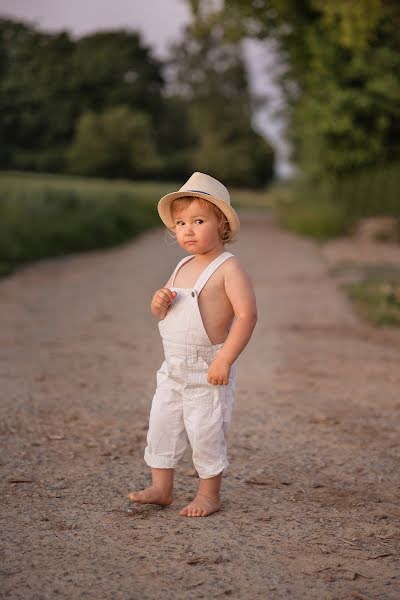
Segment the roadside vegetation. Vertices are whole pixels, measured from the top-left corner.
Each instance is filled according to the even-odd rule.
[[[319,240],[323,240],[342,235],[351,234],[360,218],[382,216],[392,217],[398,220],[391,232],[382,232],[379,236],[383,239],[387,237],[400,243],[400,163],[381,167],[366,169],[340,177],[325,179],[313,185],[299,178],[290,184],[277,186],[275,190],[275,206],[278,212],[281,224],[297,233]]]
[[[1,173],[0,178],[0,276],[10,274],[20,265],[39,259],[112,246],[130,239],[148,228],[162,226],[156,208],[158,200],[162,195],[180,188],[181,182],[134,182],[123,180],[115,181],[69,176],[17,173]],[[231,191],[237,208],[259,208],[267,205],[265,192],[242,188]]]

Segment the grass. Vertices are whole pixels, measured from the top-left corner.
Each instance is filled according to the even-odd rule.
[[[400,281],[381,279],[383,280],[375,280],[365,281],[353,284],[343,284],[342,286],[347,292],[362,315],[369,321],[378,326],[383,326],[387,325],[394,326],[400,326]]]
[[[339,279],[341,288],[349,297],[362,317],[377,326],[400,326],[400,267],[390,264],[364,264],[344,263],[331,268],[330,272],[332,276]]]
[[[270,191],[274,199],[273,203],[278,215],[281,225],[297,233],[322,241],[351,233],[358,220],[364,217],[386,216],[399,218],[400,212],[400,165],[396,164],[360,171],[340,178],[327,177],[319,182],[312,184],[299,176],[284,185],[278,185]],[[393,235],[392,240],[400,243],[400,224]]]
[[[159,225],[159,218],[154,206],[158,197],[168,190],[165,184],[134,183],[124,181],[112,182],[105,180],[49,175],[2,173],[0,177],[0,276],[13,272],[18,265],[42,258],[107,247],[126,241],[148,228]]]
[[[150,227],[162,226],[156,207],[159,198],[169,192],[177,190],[183,185],[179,182],[156,182],[94,179],[81,177],[23,173],[3,172],[0,176],[0,276],[10,274],[20,265],[39,259],[112,246],[126,241]],[[255,208],[268,207],[269,199],[265,191],[242,190],[230,190],[234,206],[238,208]]]
[[[319,196],[310,194],[294,181],[276,185],[271,191],[273,199],[273,206],[276,212],[280,226],[303,236],[312,238],[318,241],[323,241],[349,233],[354,224],[354,220],[349,220],[344,209],[322,194]]]

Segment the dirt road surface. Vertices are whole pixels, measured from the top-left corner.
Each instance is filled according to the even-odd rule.
[[[237,393],[229,444],[230,466],[223,480],[223,510],[207,518],[184,518],[177,514],[197,490],[189,449],[176,473],[175,500],[169,508],[133,505],[126,498],[128,491],[146,486],[151,479],[143,458],[149,411],[162,351],[157,325],[149,310],[149,300],[183,255],[181,250],[165,240],[162,229],[154,229],[119,249],[41,262],[0,282],[0,342],[2,514],[1,597],[12,600],[73,599],[78,598],[128,600],[197,598],[359,600],[398,600],[400,596],[400,332],[376,329],[360,320],[329,274],[327,260],[317,244],[281,230],[270,214],[243,213],[241,242],[226,248],[238,254],[254,279],[260,317],[250,344],[239,359]]]

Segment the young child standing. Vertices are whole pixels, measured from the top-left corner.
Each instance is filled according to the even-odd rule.
[[[206,516],[221,509],[220,491],[222,472],[228,467],[226,440],[234,399],[236,360],[249,341],[257,320],[256,300],[251,281],[239,260],[232,253],[225,251],[224,244],[234,241],[240,226],[237,214],[231,205],[229,193],[224,185],[209,175],[195,172],[179,191],[167,194],[158,202],[158,212],[166,227],[176,234],[177,243],[190,254],[179,262],[165,286],[155,292],[151,302],[151,312],[157,318],[165,355],[165,360],[157,373],[157,387],[152,403],[144,458],[152,471],[152,486],[142,491],[129,493],[128,498],[135,502],[168,505],[173,501],[173,485],[174,469],[190,441],[193,462],[200,479],[198,494],[191,503],[178,513],[183,516]]]

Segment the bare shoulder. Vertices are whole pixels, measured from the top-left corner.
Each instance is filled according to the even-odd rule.
[[[245,277],[250,278],[243,264],[237,256],[233,256],[229,258],[224,262],[224,274],[225,278]]]
[[[247,290],[247,293],[254,294],[251,278],[243,264],[237,256],[231,257],[225,261],[224,280],[225,289],[229,297],[239,289],[243,292]]]

